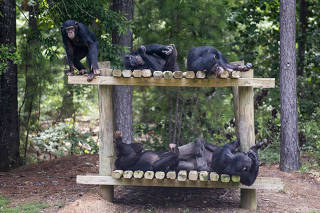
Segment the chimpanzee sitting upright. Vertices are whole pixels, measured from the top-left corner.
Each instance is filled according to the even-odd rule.
[[[133,70],[136,69],[149,69],[153,72],[154,71],[175,71],[180,69],[177,62],[177,50],[173,44],[167,46],[158,44],[149,44],[151,45],[140,46],[137,51],[125,55],[123,60],[124,66],[127,69]]]
[[[124,144],[122,141],[121,133],[120,135],[118,131],[115,136],[115,145],[117,154],[117,158],[115,164],[116,169],[126,170],[130,170],[137,171],[135,170],[148,171],[164,171],[175,170],[176,165],[178,161],[178,153],[174,152],[168,152],[158,153],[151,150],[143,151],[142,153],[142,145],[139,143]]]
[[[82,59],[87,56],[87,64],[90,70],[87,81],[91,81],[94,77],[94,75],[99,75],[98,64],[98,42],[96,37],[94,33],[87,28],[84,24],[77,22],[73,20],[68,20],[64,22],[61,28],[61,32],[63,40],[64,46],[65,47],[69,65],[71,70],[66,74],[73,75],[74,69],[78,69],[79,74],[86,74],[86,69],[80,61]]]
[[[191,49],[190,50],[187,57],[187,70],[196,72],[199,71],[204,71],[207,75],[216,74],[220,75],[221,74],[223,70],[227,70],[229,73],[233,71],[247,71],[252,68],[252,64],[248,63],[245,66],[233,64],[229,64],[225,57],[224,57],[222,53],[213,47],[209,46],[201,46],[199,47],[195,47]]]

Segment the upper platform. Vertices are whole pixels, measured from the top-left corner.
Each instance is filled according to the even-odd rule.
[[[150,70],[135,70],[132,72],[129,70],[122,70],[102,69],[102,76],[96,76],[92,81],[88,82],[86,76],[68,76],[68,84],[104,85],[119,85],[142,86],[156,86],[179,87],[229,87],[238,86],[242,87],[265,88],[275,88],[275,78],[243,78],[238,75],[228,77],[224,78],[205,78],[202,73],[199,72],[195,74],[192,72],[183,72],[177,71],[173,73],[169,71],[164,72],[158,71],[154,71],[153,76],[150,74]]]

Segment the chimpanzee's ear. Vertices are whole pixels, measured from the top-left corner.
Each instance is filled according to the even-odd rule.
[[[213,55],[213,60],[216,60],[216,55]]]

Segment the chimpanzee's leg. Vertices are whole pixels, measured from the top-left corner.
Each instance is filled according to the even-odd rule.
[[[237,150],[240,146],[240,140],[235,140],[237,141],[230,142],[224,145],[223,147],[224,149],[226,148],[228,149],[232,152],[238,151]]]
[[[160,71],[162,70],[162,66],[161,68],[160,63],[156,63],[151,59],[152,57],[156,59],[153,55],[150,55],[150,57],[147,53],[146,55],[146,48],[145,46],[141,46],[138,50],[139,55],[140,55],[143,60],[147,65],[147,67],[153,71],[159,70]],[[159,56],[159,60],[163,60],[160,58]]]
[[[156,171],[164,171],[166,172],[170,170],[175,170],[176,167],[178,162],[178,154],[173,152],[165,152],[167,153],[163,153],[160,157],[160,159],[153,163],[153,170]]]
[[[146,54],[156,54],[162,58],[165,59],[170,55],[172,54],[174,47],[174,45],[165,45],[155,44],[145,45],[146,50]]]
[[[166,62],[164,66],[163,71],[176,71],[176,67],[175,66],[177,63],[177,51],[175,47],[176,46],[172,44],[172,46],[171,44],[172,49],[171,53],[166,57]]]
[[[74,50],[74,61],[73,61],[75,66],[78,70],[79,72],[77,73],[81,74],[85,74],[86,73],[86,69],[82,63],[79,61],[82,59],[87,55],[87,50],[84,48],[79,47],[75,47]]]

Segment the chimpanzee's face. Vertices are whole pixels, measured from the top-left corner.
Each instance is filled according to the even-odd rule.
[[[68,27],[66,28],[66,32],[69,38],[69,39],[73,40],[75,37],[75,27],[73,26]]]
[[[126,69],[134,69],[138,67],[139,66],[144,65],[144,63],[145,63],[140,55],[128,54],[124,56],[124,64]]]

